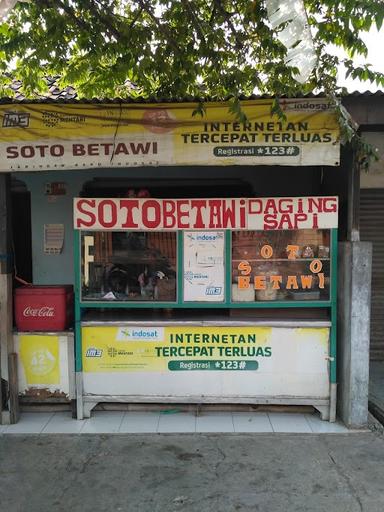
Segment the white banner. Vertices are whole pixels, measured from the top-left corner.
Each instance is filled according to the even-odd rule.
[[[254,198],[199,199],[107,198],[74,198],[74,228],[82,230],[134,230],[138,231],[153,230],[165,231],[186,230],[210,230],[225,229],[248,230],[276,230],[321,229],[338,228],[338,198],[334,196],[316,197]]]

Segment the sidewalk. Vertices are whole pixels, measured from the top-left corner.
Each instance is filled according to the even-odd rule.
[[[361,433],[331,434],[160,434],[4,435],[0,436],[0,509],[9,512],[272,512],[382,512],[384,508],[384,438],[381,433],[365,432]]]
[[[348,429],[340,423],[331,423],[321,420],[318,413],[308,414],[272,412],[225,412],[205,411],[197,416],[194,412],[184,412],[176,407],[160,411],[93,411],[90,419],[84,420],[74,420],[69,412],[58,412],[54,413],[40,412],[23,413],[18,424],[6,426],[0,424],[0,434],[88,434],[97,433],[101,434],[124,433],[266,433],[347,433]]]

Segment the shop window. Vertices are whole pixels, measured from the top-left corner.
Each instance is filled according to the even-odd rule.
[[[93,232],[81,232],[82,269],[82,301],[136,301],[173,302],[177,301],[176,292],[176,268],[177,250],[176,233],[164,232]]]
[[[232,302],[305,300],[309,301],[330,300],[330,230],[304,230],[274,231],[236,231],[232,233]]]

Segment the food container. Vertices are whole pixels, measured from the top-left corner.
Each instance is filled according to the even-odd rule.
[[[19,331],[63,331],[69,328],[73,321],[73,289],[72,285],[60,285],[54,286],[35,285],[22,287],[15,289],[15,316],[16,326]]]
[[[161,279],[157,281],[155,293],[155,299],[161,301],[165,301],[172,302],[176,300],[176,279],[172,278],[168,279]]]
[[[302,257],[305,258],[314,258],[315,254],[315,251],[313,247],[311,246],[304,246],[302,250]]]
[[[273,289],[273,283],[269,280],[270,276],[274,275],[278,275],[278,272],[274,270],[269,270],[265,272],[262,272],[262,275],[265,275],[266,279],[266,289],[264,290],[256,290],[256,299],[259,301],[272,301],[277,299],[277,297],[278,289]]]
[[[240,289],[237,284],[232,284],[232,301],[235,302],[254,302],[255,300],[255,291],[252,285],[250,285],[250,287],[246,289]]]
[[[329,258],[330,252],[329,246],[319,245],[318,250],[318,256],[321,260],[322,258],[326,259]]]

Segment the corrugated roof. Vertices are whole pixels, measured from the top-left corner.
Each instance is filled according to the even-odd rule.
[[[181,98],[175,98],[156,96],[149,97],[111,98],[78,98],[75,87],[69,86],[61,89],[58,85],[59,76],[49,76],[45,78],[48,92],[37,96],[33,99],[26,98],[22,92],[22,81],[14,79],[10,87],[13,92],[13,97],[0,98],[0,103],[6,104],[21,103],[84,103],[115,103],[119,104],[146,103],[180,103],[191,102],[195,103],[201,101],[217,101],[217,98],[209,97],[203,98],[195,96],[188,96]],[[384,96],[384,91],[372,92],[368,90],[364,92],[354,91],[343,98],[366,97],[379,97]],[[274,95],[258,95],[254,94],[249,96],[241,95],[240,100],[267,99],[272,99]],[[307,98],[324,98],[325,94],[315,94],[311,93],[304,96]],[[301,97],[304,95],[296,95],[291,97]],[[287,99],[288,96],[281,96]]]
[[[172,98],[153,97],[121,98],[77,98],[76,95],[68,94],[60,94],[32,99],[23,98],[21,99],[6,97],[0,99],[0,104],[18,104],[22,103],[35,104],[43,103],[52,104],[67,104],[71,103],[90,104],[138,104],[161,103],[197,103],[201,101],[205,102],[214,101],[218,101],[217,98],[204,98],[194,97]],[[373,92],[369,91],[361,92],[355,91],[342,97],[343,99],[354,98],[374,98],[384,97],[384,91]],[[272,95],[253,95],[247,96],[243,95],[239,97],[240,100],[271,99],[275,97]],[[306,94],[308,95],[288,96],[282,96],[282,98],[324,98],[325,94]],[[227,100],[231,98],[228,96]]]
[[[345,97],[380,97],[384,96],[384,91],[378,91],[380,90],[373,92],[368,90],[364,92],[356,91],[348,93]]]
[[[57,84],[59,76],[49,76],[45,78],[48,89],[48,93],[38,95],[33,99],[26,98],[21,91],[22,89],[22,81],[14,79],[10,87],[15,95],[8,97],[0,98],[0,103],[6,104],[13,103],[85,103],[122,103],[126,104],[135,103],[176,103],[217,101],[217,98],[209,97],[203,98],[195,96],[188,96],[181,98],[175,98],[154,96],[146,98],[145,97],[125,98],[115,97],[117,98],[79,98],[75,88],[71,86],[60,88]],[[380,91],[372,92],[368,90],[364,92],[355,91],[349,93],[343,98],[356,97],[380,97],[384,96],[384,91]],[[258,95],[254,94],[249,96],[241,95],[240,100],[267,99],[272,99],[274,95]],[[303,97],[310,98],[324,98],[325,94],[317,94],[309,93]],[[304,95],[295,95],[293,96],[281,96],[284,98],[302,98]]]

